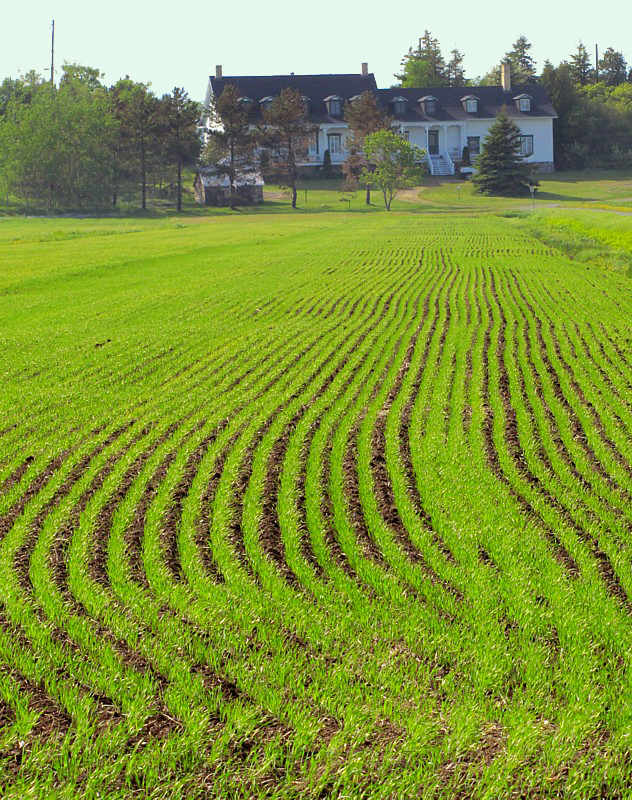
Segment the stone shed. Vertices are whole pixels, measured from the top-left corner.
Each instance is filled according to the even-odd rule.
[[[213,206],[230,206],[230,180],[225,174],[219,174],[211,168],[201,168],[196,175],[194,183],[195,196],[198,203]],[[240,173],[236,182],[236,196],[238,205],[254,205],[263,203],[263,192],[264,180],[259,172]]]

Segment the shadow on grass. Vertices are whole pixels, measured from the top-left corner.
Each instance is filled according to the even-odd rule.
[[[565,194],[561,194],[538,190],[536,194],[536,200],[543,200],[557,202],[598,202],[600,198],[581,196],[574,196]]]

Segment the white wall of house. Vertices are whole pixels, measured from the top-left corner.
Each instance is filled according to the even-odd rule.
[[[495,120],[483,120],[474,119],[461,123],[402,123],[399,127],[399,133],[408,134],[408,139],[413,145],[428,151],[428,131],[438,131],[439,154],[447,153],[453,160],[460,160],[464,146],[468,144],[468,137],[479,137],[481,146],[486,137],[489,129]],[[305,165],[322,163],[325,150],[330,149],[332,164],[341,164],[348,154],[348,126],[344,123],[320,125],[318,130],[311,140],[308,159],[301,163]],[[525,159],[527,162],[548,164],[553,162],[552,119],[525,119],[517,122],[524,136],[533,136],[533,153]],[[333,152],[329,146],[331,142],[330,136],[340,136],[340,152]],[[314,146],[316,137],[318,141],[318,147]]]
[[[523,135],[528,136],[533,136],[533,154],[525,158],[526,162],[537,163],[553,163],[553,143],[552,126],[553,122],[551,118],[540,119],[524,118],[516,121]],[[482,145],[494,120],[472,120],[467,123],[465,136],[478,136]]]

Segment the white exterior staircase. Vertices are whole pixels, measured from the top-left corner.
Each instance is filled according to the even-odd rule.
[[[439,176],[454,175],[454,168],[453,166],[444,155],[430,155],[429,162],[430,173],[434,176]]]

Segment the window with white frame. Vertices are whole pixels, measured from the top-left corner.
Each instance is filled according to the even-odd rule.
[[[437,107],[437,103],[435,99],[431,98],[426,100],[424,104],[425,108],[425,113],[428,115],[432,115],[436,114]]]
[[[408,130],[402,130],[401,132],[400,130],[400,135],[407,141],[411,140],[410,139],[410,131]]]
[[[480,154],[480,136],[467,136],[467,146],[469,151],[470,157],[474,157]]]
[[[469,113],[477,113],[477,108],[478,102],[476,98],[468,98],[466,101],[466,111]]]
[[[406,107],[407,105],[405,100],[401,99],[395,101],[394,106],[394,111],[396,115],[400,116],[406,113],[407,108]]]
[[[533,135],[522,135],[520,138],[520,155],[526,157],[533,155],[534,150],[533,145]]]
[[[340,154],[342,151],[342,139],[341,134],[328,134],[327,138],[328,144],[328,148],[331,155]]]
[[[318,131],[311,131],[309,138],[309,151],[310,155],[319,155],[319,136]]]
[[[333,98],[329,100],[329,114],[332,116],[342,116],[342,100],[339,98]]]
[[[523,112],[529,112],[531,108],[531,102],[530,98],[524,97],[519,99],[519,110]]]

